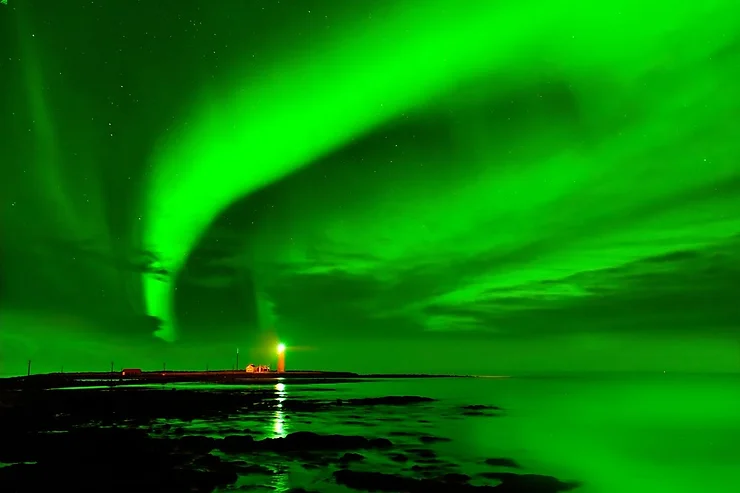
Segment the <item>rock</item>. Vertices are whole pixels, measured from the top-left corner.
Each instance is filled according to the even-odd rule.
[[[471,477],[465,474],[457,473],[448,473],[439,478],[442,481],[452,483],[466,483],[470,481]]]
[[[238,473],[250,474],[250,475],[254,474],[259,475],[273,475],[274,471],[267,467],[257,464],[246,464],[238,467]]]
[[[11,408],[0,408],[0,462],[12,465],[0,468],[0,491],[17,493],[66,490],[82,493],[114,493],[145,492],[149,493],[233,491],[239,474],[272,476],[282,471],[281,462],[296,461],[308,469],[338,462],[345,470],[335,472],[335,481],[362,490],[464,493],[468,491],[491,491],[497,493],[547,493],[569,489],[572,485],[550,477],[496,472],[484,473],[479,477],[502,483],[496,486],[474,486],[452,465],[440,461],[432,450],[416,448],[407,455],[395,453],[391,440],[352,435],[327,435],[309,432],[292,433],[283,438],[254,439],[252,430],[241,430],[234,420],[230,429],[223,428],[228,416],[242,414],[266,428],[276,404],[273,391],[176,391],[126,389],[47,391],[25,388]],[[370,473],[348,469],[347,464],[365,461],[362,450],[384,450],[392,462],[414,464],[403,474],[413,474],[424,479],[417,479],[390,474]],[[340,400],[342,406],[356,406],[350,419],[361,422],[364,417],[361,406],[401,406],[432,402],[430,398],[410,396],[392,396],[379,398]],[[292,398],[282,402],[282,411],[308,424],[314,419],[308,413],[336,410],[333,400],[310,400]],[[427,419],[416,419],[401,408],[395,415],[390,407],[376,419],[399,422],[394,427],[402,428],[409,420],[432,427]],[[393,436],[417,436],[420,443],[432,443],[447,440],[433,435],[398,432]],[[214,438],[192,434],[204,424],[227,437]],[[456,409],[459,418],[461,411],[495,416],[496,407]],[[488,459],[486,465],[514,468],[515,463],[506,459]],[[234,461],[213,451],[244,454],[250,461]],[[426,410],[423,405],[418,410],[421,417]],[[264,467],[265,459],[274,466]],[[307,493],[294,488],[293,493]],[[156,436],[146,431],[154,429]]]
[[[416,396],[387,396],[383,397],[348,399],[345,403],[349,405],[360,406],[387,405],[408,405],[422,403],[434,402],[437,400],[431,398]]]
[[[499,487],[502,491],[509,492],[545,493],[570,491],[581,485],[575,482],[564,482],[550,476],[531,474],[519,474],[504,472],[498,473],[484,473],[486,478],[499,480],[503,484]]]
[[[363,455],[355,453],[345,453],[340,457],[339,462],[341,464],[348,464],[354,462],[360,462],[365,460],[365,457]]]
[[[474,417],[472,416],[491,417],[498,417],[501,415],[495,413],[479,411],[465,411],[461,413],[463,416]]]
[[[421,458],[425,458],[429,459],[438,457],[435,451],[428,449],[413,448],[415,449],[408,449],[407,452],[411,453]]]
[[[492,410],[502,410],[502,408],[496,406],[488,405],[468,405],[466,406],[462,406],[462,409],[467,410],[475,411]]]
[[[216,447],[224,453],[240,453],[247,452],[254,449],[255,439],[250,435],[231,435],[223,438],[215,443]]]
[[[252,451],[263,451],[301,453],[312,451],[340,451],[364,449],[378,449],[389,448],[393,446],[390,440],[383,438],[368,439],[362,436],[344,435],[321,435],[316,433],[303,431],[292,433],[282,438],[268,438],[261,440],[254,440],[250,435],[240,436],[229,436],[216,442],[216,446],[225,453],[242,453]]]
[[[201,467],[209,468],[213,468],[218,467],[221,463],[220,457],[211,455],[212,454],[208,454],[196,458],[193,462],[194,465]]]
[[[434,478],[417,479],[393,474],[342,469],[334,472],[333,476],[337,484],[362,491],[396,492],[401,491],[409,493],[543,493],[557,493],[570,490],[578,486],[572,483],[564,483],[548,476],[528,475],[519,475],[513,474],[499,478],[501,484],[494,486],[478,486],[467,484],[464,480],[466,475],[447,475]],[[505,475],[510,473],[499,473]]]
[[[426,435],[424,436],[420,436],[419,439],[422,443],[429,443],[427,444],[442,442],[449,442],[452,440],[451,439],[444,437],[430,436]]]
[[[209,437],[189,435],[191,436],[183,436],[177,440],[179,449],[181,450],[199,454],[208,454],[216,448],[217,444],[215,439]]]
[[[372,438],[369,444],[370,448],[385,449],[393,447],[393,443],[388,439],[384,438]]]
[[[484,461],[487,465],[499,467],[520,468],[519,464],[513,460],[508,458],[489,458]]]

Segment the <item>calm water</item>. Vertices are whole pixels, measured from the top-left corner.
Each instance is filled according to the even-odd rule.
[[[472,474],[480,471],[482,460],[489,457],[509,457],[520,463],[526,472],[552,475],[564,480],[583,480],[582,492],[655,493],[659,492],[740,491],[740,376],[657,375],[653,376],[525,378],[489,379],[396,380],[320,385],[278,384],[275,391],[276,399],[329,399],[394,395],[417,395],[441,399],[438,403],[413,407],[350,409],[319,413],[292,413],[273,411],[263,416],[241,416],[222,423],[205,422],[184,424],[187,432],[219,435],[237,428],[250,428],[259,435],[272,437],[303,430],[325,433],[361,434],[367,436],[389,436],[395,431],[415,431],[451,438],[450,442],[431,445],[441,459],[458,465],[460,471]],[[322,472],[287,468],[273,487],[303,486],[325,491],[345,491],[329,484]],[[470,404],[498,405],[506,409],[504,417],[461,417],[459,406]],[[364,467],[383,469],[382,458],[369,457]],[[402,448],[404,439],[390,436]]]

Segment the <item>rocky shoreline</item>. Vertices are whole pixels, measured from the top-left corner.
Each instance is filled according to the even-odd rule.
[[[420,492],[493,492],[552,493],[574,489],[578,485],[547,476],[517,473],[518,464],[510,458],[490,458],[485,462],[493,470],[472,476],[463,473],[439,458],[429,445],[450,439],[398,429],[387,436],[375,436],[367,432],[371,427],[364,427],[362,436],[299,431],[280,437],[256,439],[251,430],[235,427],[218,435],[196,434],[184,427],[171,424],[199,420],[219,422],[249,413],[257,415],[279,409],[282,414],[349,412],[360,421],[364,410],[383,406],[400,409],[434,403],[433,399],[415,396],[394,396],[362,399],[276,399],[272,391],[124,389],[110,390],[25,391],[14,396],[14,404],[0,409],[0,464],[0,492],[36,492],[67,488],[79,492],[173,492],[250,491],[258,477],[268,484],[271,477],[284,474],[287,466],[297,464],[302,470],[322,472],[327,480],[357,491]],[[459,414],[497,418],[503,411],[493,406],[471,405],[458,409]],[[382,467],[366,466],[368,454],[384,457],[387,462]],[[243,477],[252,477],[252,486],[239,484]],[[319,485],[313,491],[295,487],[290,492],[322,491]]]

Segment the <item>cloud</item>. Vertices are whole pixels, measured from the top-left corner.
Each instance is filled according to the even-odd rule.
[[[314,269],[307,263],[275,269],[270,282],[265,283],[262,295],[274,305],[274,313],[279,325],[287,330],[310,330],[325,334],[342,334],[350,338],[402,337],[425,332],[478,334],[484,336],[518,337],[522,338],[604,330],[619,333],[688,330],[724,330],[740,317],[731,291],[738,276],[737,242],[733,241],[702,250],[678,251],[637,260],[620,266],[579,272],[560,278],[526,282],[504,288],[483,289],[458,274],[467,270],[461,261],[401,269],[391,279],[388,270],[377,276],[343,271],[339,267]],[[481,269],[485,264],[479,259],[470,259],[470,263]],[[486,266],[493,270],[501,268],[493,261]]]

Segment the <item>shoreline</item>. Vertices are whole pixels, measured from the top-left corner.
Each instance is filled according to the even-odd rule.
[[[0,390],[51,389],[104,386],[109,387],[136,385],[179,383],[204,383],[241,385],[258,384],[274,384],[294,380],[305,384],[334,383],[388,379],[475,378],[471,375],[407,374],[402,373],[384,374],[361,374],[349,372],[297,371],[254,373],[230,370],[215,370],[213,371],[154,371],[144,372],[134,375],[124,375],[120,372],[80,372],[37,374],[34,375],[0,378]]]
[[[362,391],[345,395],[328,393],[316,388],[291,396],[280,386],[243,389],[160,389],[155,386],[151,391],[127,387],[112,391],[87,390],[59,393],[38,391],[6,393],[16,401],[0,410],[0,487],[3,491],[46,492],[58,488],[84,492],[109,491],[113,492],[236,491],[289,482],[293,493],[313,493],[333,484],[354,491],[394,491],[452,493],[507,491],[526,493],[559,493],[576,488],[580,483],[525,469],[516,458],[482,453],[473,458],[450,454],[446,444],[461,438],[449,428],[440,425],[451,419],[488,420],[506,419],[505,410],[488,402],[449,402],[414,394],[363,395]]]

